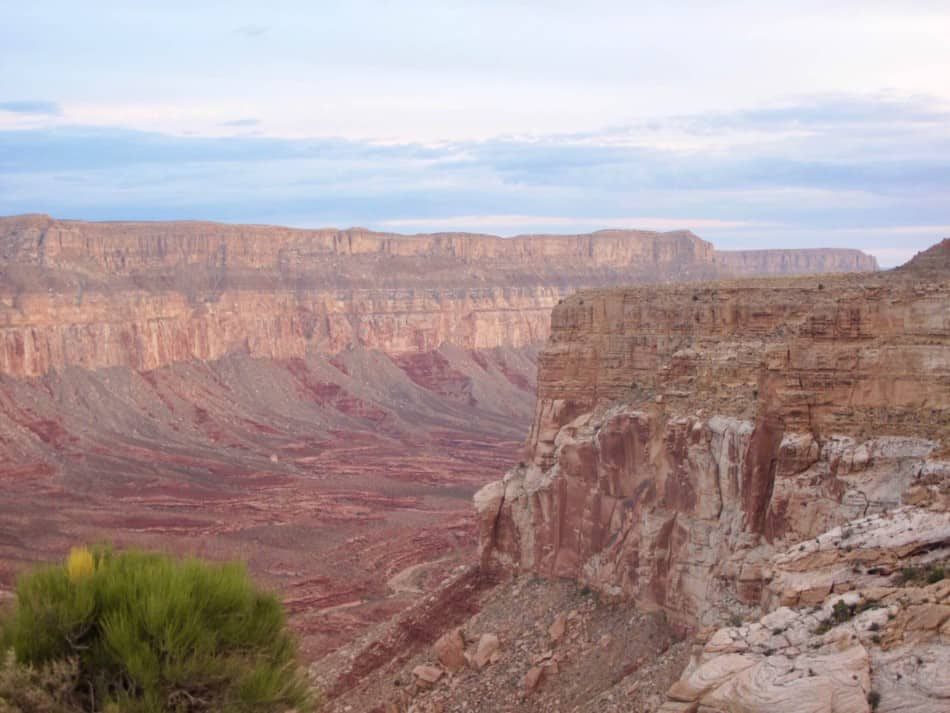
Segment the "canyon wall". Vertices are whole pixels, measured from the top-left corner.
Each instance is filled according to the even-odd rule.
[[[714,262],[728,273],[735,276],[776,275],[802,274],[822,272],[867,272],[877,270],[877,264],[875,258],[857,250],[825,249],[795,249],[785,250],[715,251]]]
[[[476,495],[483,561],[573,578],[646,607],[659,607],[684,628],[713,623],[734,607],[761,605],[771,580],[768,558],[780,547],[807,540],[849,520],[901,506],[923,481],[928,503],[950,485],[950,467],[945,460],[950,428],[950,242],[945,241],[903,269],[882,273],[582,291],[554,309],[550,339],[539,357],[538,401],[525,461]]]
[[[446,343],[469,349],[525,346],[542,342],[548,335],[550,309],[576,289],[618,284],[687,281],[732,274],[762,274],[875,269],[873,258],[853,251],[791,251],[758,251],[754,255],[721,253],[688,231],[656,232],[615,230],[572,236],[522,236],[510,239],[458,233],[403,236],[353,229],[297,230],[264,226],[236,226],[205,223],[87,223],[30,215],[0,219],[0,373],[32,378],[71,365],[91,369],[122,365],[143,371],[190,359],[211,360],[235,354],[266,358],[300,358],[310,351],[334,353],[357,345],[394,354],[431,351]]]

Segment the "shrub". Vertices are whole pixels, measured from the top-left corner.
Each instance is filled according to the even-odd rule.
[[[909,566],[902,569],[899,576],[900,583],[904,584],[918,580],[921,578],[921,570],[916,567]]]
[[[180,561],[161,555],[137,551],[120,552],[73,550],[65,566],[45,567],[21,578],[17,584],[17,605],[5,633],[20,665],[40,672],[74,659],[77,670],[72,692],[82,710],[97,711],[114,705],[124,713],[243,713],[279,713],[295,707],[300,712],[313,709],[308,687],[295,661],[296,649],[278,599],[255,588],[240,564],[211,565],[195,559]]]
[[[867,694],[867,700],[872,710],[872,711],[877,709],[879,705],[881,700],[881,696],[879,692],[872,690]]]
[[[12,651],[0,652],[0,713],[69,713],[77,709],[78,704],[74,693],[78,677],[78,665],[75,659],[56,662],[40,670],[18,664]]]
[[[925,568],[913,567],[906,567],[902,569],[898,576],[898,584],[917,584],[919,585],[936,583],[945,578],[945,570],[944,566],[937,564],[932,564]]]

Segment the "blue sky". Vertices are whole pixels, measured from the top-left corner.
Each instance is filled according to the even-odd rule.
[[[403,232],[457,229],[511,234],[539,231],[567,232],[605,227],[688,228],[726,248],[848,246],[869,250],[885,265],[898,263],[950,232],[950,4],[943,2],[587,2],[508,0],[253,2],[75,3],[37,1],[0,7],[0,214],[35,212],[85,219],[204,219],[314,226],[365,226]]]

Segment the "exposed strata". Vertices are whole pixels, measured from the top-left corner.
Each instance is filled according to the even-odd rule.
[[[912,268],[885,274],[586,291],[567,299],[554,310],[551,338],[539,358],[539,398],[526,461],[476,495],[483,561],[578,579],[609,593],[661,608],[684,629],[713,622],[734,605],[759,606],[769,577],[767,559],[777,548],[814,537],[848,520],[899,506],[919,478],[944,479],[950,470],[941,460],[950,428],[950,268],[929,254],[922,260],[937,272]]]
[[[548,335],[550,309],[564,296],[581,287],[710,278],[715,275],[876,269],[874,259],[855,250],[808,252],[789,261],[783,252],[764,251],[753,256],[716,252],[710,244],[687,231],[661,232],[610,230],[578,236],[528,236],[506,239],[486,235],[450,234],[403,236],[353,229],[296,230],[264,226],[236,226],[205,223],[89,223],[55,220],[46,216],[19,216],[0,219],[0,373],[33,377],[70,364],[90,369],[121,365],[145,371],[192,359],[212,360],[239,353],[264,358],[301,358],[309,351],[336,352],[355,345],[395,353],[426,352],[447,343],[468,349],[518,347],[542,342]]]
[[[704,636],[679,681],[668,690],[668,701],[659,709],[661,713],[701,710],[722,713],[767,709],[777,712],[865,713],[871,711],[943,711],[950,700],[950,580],[944,576],[950,560],[950,515],[946,510],[905,507],[884,515],[861,518],[772,558],[775,575],[769,586],[777,605],[758,621],[727,627]]]

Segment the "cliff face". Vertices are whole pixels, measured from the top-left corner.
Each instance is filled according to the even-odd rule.
[[[138,290],[116,293],[86,292],[75,296],[58,293],[24,294],[8,299],[0,309],[0,372],[20,376],[39,376],[52,369],[71,365],[92,369],[119,365],[146,371],[188,360],[213,360],[233,355],[281,359],[304,357],[309,351],[335,353],[356,345],[395,354],[433,351],[445,342],[469,349],[489,349],[502,346],[523,347],[540,342],[547,333],[550,309],[559,298],[560,290],[548,287],[498,288],[489,287],[468,289],[344,290],[228,290],[208,301],[194,301],[178,291],[156,293]]]
[[[799,249],[789,250],[715,251],[714,263],[729,274],[736,276],[804,274],[822,272],[866,272],[878,270],[878,266],[875,258],[857,250],[825,249]]]
[[[0,220],[0,372],[30,378],[70,364],[91,369],[122,365],[147,370],[190,359],[211,360],[238,353],[265,358],[303,357],[308,351],[335,352],[358,345],[395,354],[432,351],[444,342],[469,349],[525,346],[543,341],[548,334],[550,309],[563,297],[581,287],[700,279],[728,273],[818,271],[874,268],[873,262],[855,260],[849,251],[807,252],[794,261],[768,251],[748,262],[723,261],[709,243],[686,231],[663,233],[611,230],[576,236],[524,236],[510,239],[466,234],[399,236],[362,230],[298,230],[261,226],[232,226],[204,223],[88,223],[55,220],[44,216],[19,216]]]
[[[762,604],[771,576],[767,558],[779,547],[806,540],[848,520],[899,506],[920,477],[946,490],[950,467],[938,459],[950,436],[950,264],[927,259],[928,272],[912,269],[879,274],[586,291],[567,299],[554,310],[551,336],[539,359],[538,403],[525,463],[477,494],[483,560],[576,579],[646,606],[658,606],[685,628],[712,623],[733,606]]]

